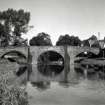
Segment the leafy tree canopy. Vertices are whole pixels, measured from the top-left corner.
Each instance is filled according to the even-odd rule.
[[[90,43],[92,48],[93,47],[99,48],[100,47],[97,37],[94,35],[91,36],[91,37],[87,39],[82,41],[83,45],[86,46],[90,47]]]
[[[96,42],[97,38],[95,35],[94,35],[93,35],[87,40],[95,40]]]
[[[32,38],[29,42],[31,46],[52,46],[52,41],[51,43],[50,35],[47,34],[43,32],[41,33],[40,33],[36,36]]]
[[[8,46],[9,44],[9,43],[11,40],[11,36],[21,37],[22,33],[26,33],[28,30],[28,26],[29,28],[28,24],[30,19],[30,13],[28,12],[26,12],[22,9],[18,10],[8,9],[9,10],[1,11],[0,12],[0,35],[1,41],[3,36],[7,41],[8,42],[6,42]]]
[[[78,37],[72,36],[70,36],[67,34],[63,36],[61,35],[56,43],[56,45],[60,46],[61,45],[67,45],[76,46],[80,46],[81,45],[81,41]]]
[[[25,10],[21,9],[17,11],[12,9],[8,9],[8,10],[1,12],[0,13],[0,19],[2,23],[4,20],[4,25],[6,25],[10,30],[11,32],[11,29],[9,28],[14,27],[14,31],[15,35],[19,36],[18,35],[20,36],[22,31],[23,33],[27,31],[25,29],[29,22],[30,18],[30,13],[29,12],[25,12],[23,11]]]

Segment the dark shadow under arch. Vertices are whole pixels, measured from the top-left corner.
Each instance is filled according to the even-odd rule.
[[[43,53],[38,57],[37,63],[38,61],[37,66],[38,70],[42,75],[47,76],[51,76],[49,77],[55,76],[59,74],[63,71],[64,67],[64,60],[63,56],[59,53],[55,51],[47,51]]]
[[[84,57],[91,58],[89,57],[94,58],[98,56],[94,53],[89,51],[86,51],[82,52],[76,55],[76,57]]]

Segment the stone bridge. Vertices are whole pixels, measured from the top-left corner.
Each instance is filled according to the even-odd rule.
[[[68,78],[70,80],[75,77],[74,67],[74,63],[75,59],[79,59],[75,57],[79,54],[79,53],[88,51],[97,54],[99,53],[99,49],[87,47],[81,47],[65,46],[39,46],[41,47],[35,46],[31,46],[29,47],[15,47],[1,48],[0,51],[0,56],[1,56],[6,53],[9,52],[13,51],[17,51],[25,55],[27,59],[27,61],[26,59],[27,65],[31,65],[32,71],[30,75],[29,76],[29,80],[33,82],[42,81],[62,81]],[[0,63],[0,72],[3,69],[9,70],[9,69],[13,70],[14,69],[16,65],[15,64],[13,68],[13,63],[8,63],[10,64],[6,67],[5,65],[7,64]],[[51,72],[47,73],[46,71],[46,75],[42,75],[42,74],[39,69],[43,69],[45,72],[46,70],[44,69],[50,69],[53,71],[51,75]],[[58,70],[62,69],[61,72],[56,71],[56,73],[55,73],[54,69],[52,69],[53,67],[57,69]],[[47,58],[46,53],[49,56],[48,59],[44,59]],[[58,61],[57,62],[55,61],[54,60],[54,59]],[[55,74],[57,75],[55,77],[54,74]],[[58,76],[57,74],[58,72],[59,74]],[[49,55],[50,53],[50,57]],[[51,66],[52,68],[50,68]],[[43,57],[44,56],[46,57]],[[50,61],[51,60],[53,61]]]

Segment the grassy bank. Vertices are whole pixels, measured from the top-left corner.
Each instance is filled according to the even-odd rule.
[[[27,94],[24,89],[22,89],[18,86],[14,85],[10,87],[10,86],[7,85],[7,80],[3,78],[1,78],[0,81],[0,105],[29,105],[28,102],[28,98]]]

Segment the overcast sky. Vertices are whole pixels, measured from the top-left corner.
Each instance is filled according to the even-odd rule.
[[[103,37],[105,34],[105,0],[0,0],[0,9],[1,11],[6,10],[9,8],[20,9],[25,9],[23,10],[28,11],[31,13],[31,17],[30,24],[34,26],[34,28],[30,30],[27,34],[28,34],[27,38],[33,38],[31,37],[37,35],[37,33],[41,32],[45,32],[51,35],[51,38],[54,44],[57,40],[60,34],[61,35],[67,34],[79,36],[81,39],[85,39],[93,34],[97,35],[99,31],[101,35],[99,36]]]

